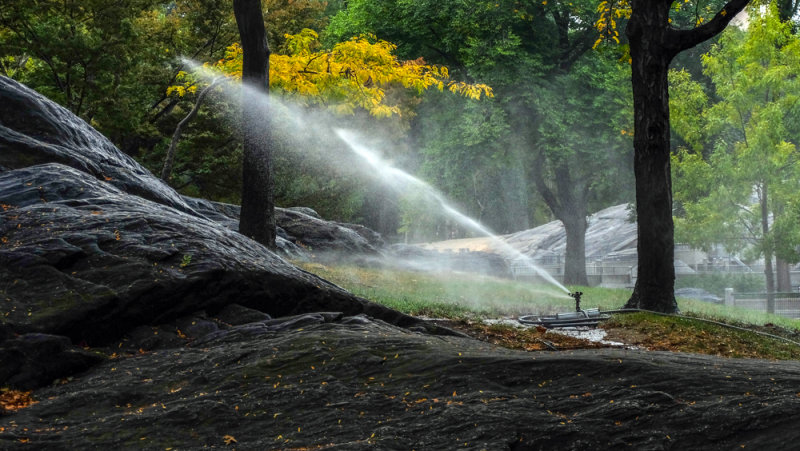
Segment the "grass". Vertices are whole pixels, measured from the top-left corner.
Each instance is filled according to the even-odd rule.
[[[622,315],[616,315],[602,326],[609,331],[608,338],[614,340],[621,332],[626,342],[652,350],[676,351],[709,354],[726,357],[749,358],[800,359],[800,347],[786,342],[779,341],[767,336],[756,334],[751,331],[726,327],[689,317],[670,317],[644,313],[634,313]]]
[[[341,286],[352,293],[411,315],[453,319],[523,315],[536,312],[549,313],[574,308],[574,300],[555,287],[529,284],[509,280],[471,274],[398,271],[386,269],[323,265],[315,263],[298,263],[300,267]]]
[[[355,294],[410,315],[452,320],[458,328],[479,338],[509,347],[532,350],[542,348],[543,335],[534,331],[522,332],[500,326],[486,326],[478,320],[487,318],[514,317],[531,314],[543,315],[574,310],[574,300],[555,287],[471,274],[400,271],[377,268],[326,265],[300,262],[299,266],[345,288]],[[683,316],[666,317],[643,313],[617,315],[604,326],[615,340],[651,349],[692,352],[733,357],[757,357],[779,359],[800,359],[800,347],[751,332],[738,330],[697,320],[710,320],[784,336],[794,341],[800,341],[800,321],[776,315],[679,298],[678,304]],[[583,292],[582,308],[620,309],[630,296],[630,290],[572,286],[570,290]]]

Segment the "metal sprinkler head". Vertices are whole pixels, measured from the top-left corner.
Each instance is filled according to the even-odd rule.
[[[577,292],[569,293],[569,296],[574,298],[576,303],[576,312],[580,312],[581,310],[580,304],[583,293],[579,291],[575,291]]]

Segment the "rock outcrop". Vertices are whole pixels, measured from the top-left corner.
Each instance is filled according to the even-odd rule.
[[[237,213],[234,207],[181,197],[126,157],[77,118],[16,83],[0,78],[0,386],[34,390],[34,404],[13,412],[0,403],[0,449],[235,449],[606,449],[628,447],[636,449],[780,449],[800,439],[799,363],[746,361],[691,355],[618,350],[535,353],[509,350],[469,338],[425,333],[446,331],[359,298],[284,261],[281,257],[231,230]],[[325,246],[321,237],[345,235],[359,253],[376,248],[377,238],[357,227],[340,224],[321,234],[290,225],[285,237],[319,249]],[[319,221],[309,211],[285,213],[293,221],[301,215]]]
[[[379,254],[379,249],[385,245],[379,234],[363,226],[352,224],[347,224],[324,221],[307,208],[301,209],[287,208],[289,209],[276,209],[276,221],[286,234],[288,240],[300,246],[308,252],[316,254],[322,257],[340,258],[353,255],[374,256]]]
[[[105,137],[72,113],[30,89],[8,78],[0,77],[0,165],[10,169],[17,169],[47,163],[60,163],[81,171],[85,176],[105,181],[124,192],[145,198],[181,211],[192,213],[192,209],[179,194],[132,159],[120,151]]]
[[[190,314],[213,315],[233,303],[276,317],[320,311],[335,311],[345,315],[367,314],[398,325],[427,327],[420,321],[361,299],[290,264],[262,246],[230,229],[239,213],[237,207],[182,197],[118,150],[108,140],[67,111],[21,85],[0,77],[0,162],[5,168],[0,174],[0,348],[0,385],[27,379],[33,386],[84,368],[93,359],[83,359],[79,348],[66,349],[64,343],[96,346],[111,343],[137,327],[162,324]],[[42,343],[42,336],[67,337],[46,341],[52,345],[35,348],[53,353],[50,368],[40,367],[43,377],[34,381],[21,375],[30,374],[29,365],[15,366],[18,355],[31,351],[31,343]],[[283,240],[287,252],[301,252],[294,244]],[[48,358],[40,358],[41,365],[48,366]],[[63,356],[63,363],[56,362],[55,355]]]
[[[530,353],[509,350],[476,340],[418,334],[359,316],[328,321],[320,316],[281,330],[264,323],[240,326],[188,346],[119,356],[66,383],[35,391],[38,403],[0,419],[0,448],[9,450],[114,449],[331,449],[354,450],[383,449],[591,450],[608,449],[787,449],[800,438],[800,399],[796,395],[800,377],[799,362],[752,361],[680,354],[617,350]]]
[[[276,316],[331,309],[351,314],[362,313],[366,307],[379,308],[355,297],[335,286],[296,268],[252,241],[209,220],[205,220],[123,192],[109,183],[88,177],[80,171],[58,164],[48,164],[0,173],[0,200],[4,206],[0,234],[4,243],[0,250],[0,280],[11,281],[2,289],[9,311],[4,323],[18,333],[34,332],[67,335],[76,342],[105,343],[138,324],[155,323],[198,310],[216,311],[233,302]]]
[[[626,203],[601,210],[589,217],[586,233],[586,260],[590,261],[612,259],[635,260],[637,242],[636,223],[629,220],[630,214]],[[562,222],[557,220],[530,229],[498,237],[520,253],[537,261],[546,261],[550,257],[560,257],[563,261],[566,245],[566,233]],[[450,240],[427,244],[426,248],[442,251],[456,251],[461,250],[491,252],[501,254],[507,254],[506,250],[497,245],[497,242],[489,238],[475,238]]]

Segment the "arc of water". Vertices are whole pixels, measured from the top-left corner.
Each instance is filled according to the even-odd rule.
[[[429,184],[393,166],[384,160],[374,151],[361,144],[359,138],[354,132],[336,127],[335,132],[348,148],[364,160],[388,181],[399,181],[423,190],[438,203],[444,212],[463,226],[481,235],[489,238],[495,247],[508,258],[517,258],[525,262],[541,277],[554,286],[568,294],[571,292],[544,270],[536,265],[531,258],[517,250],[480,223],[459,211],[448,202],[443,194]],[[218,72],[205,67],[194,61],[183,58],[183,63],[200,73],[204,77],[210,80],[220,76]],[[234,88],[225,84],[221,84],[227,95],[235,98],[241,94],[241,87]],[[260,92],[248,91],[246,95],[263,96]],[[276,100],[264,97],[264,102],[274,102]]]
[[[571,292],[543,269],[533,263],[531,258],[517,250],[480,223],[454,208],[437,189],[422,180],[394,167],[380,157],[377,153],[361,144],[356,134],[351,131],[343,129],[334,129],[335,133],[352,151],[363,159],[384,177],[417,187],[423,190],[436,201],[446,214],[462,225],[475,232],[490,239],[493,245],[506,256],[520,259],[530,266],[539,276],[568,294]]]

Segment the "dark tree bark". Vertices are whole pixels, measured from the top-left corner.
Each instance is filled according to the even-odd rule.
[[[555,191],[546,183],[542,168],[544,164],[544,156],[540,156],[535,163],[534,178],[537,189],[548,207],[565,227],[566,241],[564,276],[563,283],[569,285],[588,285],[585,257],[585,236],[587,225],[587,209],[586,204],[587,186],[585,181],[575,180],[566,164],[559,165],[554,169]]]
[[[243,50],[242,87],[243,180],[241,213],[239,229],[241,233],[270,248],[275,249],[274,182],[272,174],[271,145],[268,109],[266,99],[269,89],[269,52],[260,0],[234,0],[233,5]]]
[[[566,238],[566,245],[564,275],[563,284],[588,286],[588,279],[586,269],[585,246],[585,237],[587,226],[586,214],[581,215],[580,212],[575,212],[572,217],[560,219],[565,226]]]
[[[764,263],[765,285],[767,293],[767,311],[774,314],[775,308],[775,282],[773,264],[773,246],[767,242],[770,233],[769,220],[769,189],[768,185],[765,181],[759,187],[758,191],[761,214],[761,223],[762,239],[766,242],[763,247],[764,259]]]
[[[797,11],[800,1],[796,0],[777,0],[777,3],[780,20],[784,22],[791,20]]]
[[[634,108],[634,170],[636,181],[636,208],[638,227],[638,261],[637,278],[633,292],[625,307],[665,312],[678,312],[674,294],[674,227],[672,215],[672,189],[671,185],[669,105],[667,74],[670,62],[680,52],[690,48],[720,33],[747,4],[749,0],[730,0],[712,20],[701,26],[688,30],[676,30],[669,25],[669,13],[672,0],[632,0],[632,13],[625,31],[630,43]]]

